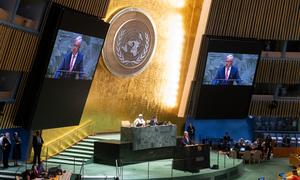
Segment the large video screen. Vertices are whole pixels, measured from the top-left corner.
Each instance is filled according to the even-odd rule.
[[[85,105],[98,63],[98,62],[109,26],[109,24],[99,19],[99,17],[86,14],[68,8],[52,2],[47,19],[43,28],[42,36],[32,70],[29,75],[21,104],[22,107],[18,112],[14,125],[23,126],[34,130],[63,127],[76,125],[80,122]]]
[[[68,31],[63,30],[59,30],[56,38],[53,50],[51,56],[46,75],[47,78],[62,79],[76,79],[91,80],[95,71],[96,66],[99,58],[100,50],[103,44],[103,39]]]
[[[198,118],[221,119],[238,119],[247,117],[252,94],[253,92],[253,85],[255,82],[255,76],[257,68],[259,64],[260,54],[264,46],[264,42],[256,39],[250,39],[218,37],[214,37],[206,36],[204,40],[207,42],[207,48],[203,49],[202,54],[197,61],[205,63],[199,63],[202,67],[196,68],[202,71],[197,73],[198,76],[195,79],[193,90],[192,105],[192,110],[190,116]]]
[[[252,86],[259,56],[257,54],[245,54],[225,52],[208,52],[203,82],[204,85],[239,85]]]

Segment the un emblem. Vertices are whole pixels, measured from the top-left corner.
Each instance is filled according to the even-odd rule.
[[[143,71],[149,63],[154,52],[156,41],[154,24],[152,22],[151,18],[142,11],[142,10],[134,8],[127,8],[120,11],[114,16],[110,22],[110,27],[108,31],[103,49],[104,62],[109,71],[118,76],[129,76],[134,75]]]

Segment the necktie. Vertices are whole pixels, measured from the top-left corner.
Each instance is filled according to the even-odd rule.
[[[227,66],[225,69],[225,79],[228,80],[228,74],[229,68]]]
[[[72,71],[74,65],[75,57],[76,56],[72,55],[70,63],[69,71]]]

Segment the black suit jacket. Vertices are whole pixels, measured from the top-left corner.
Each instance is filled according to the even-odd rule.
[[[9,141],[6,137],[4,137],[2,143],[2,145],[3,151],[8,152],[10,152],[11,147],[11,143]]]
[[[33,148],[37,148],[42,147],[42,146],[44,142],[42,136],[40,136],[41,140],[41,145],[39,142],[38,144],[37,136],[33,136],[32,144]]]

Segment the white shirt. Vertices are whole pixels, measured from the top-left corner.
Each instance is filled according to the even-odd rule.
[[[136,127],[139,125],[137,124],[142,124],[142,126],[145,126],[145,122],[143,118],[138,118],[140,117],[136,118],[134,122],[134,126]]]

